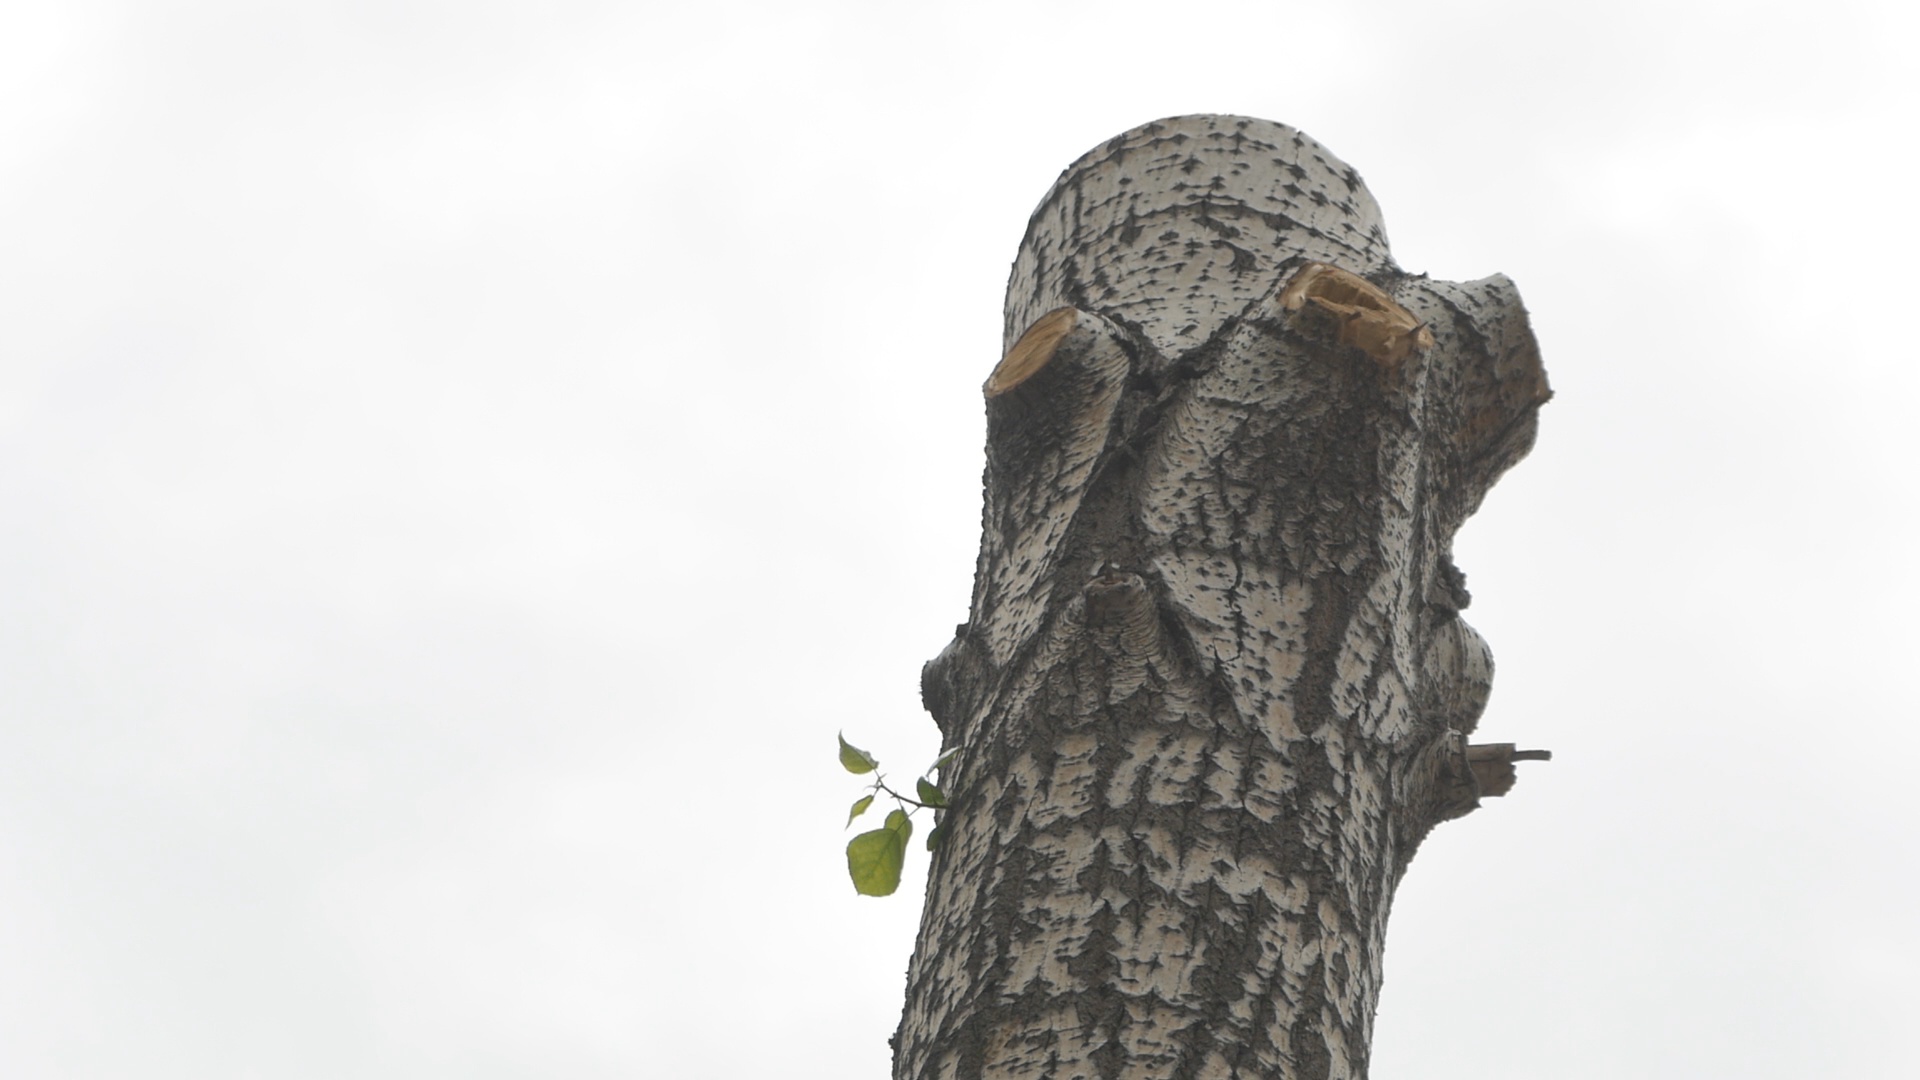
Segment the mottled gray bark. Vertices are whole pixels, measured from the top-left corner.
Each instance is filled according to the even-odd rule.
[[[1267,121],[1204,115],[1165,120],[1125,133],[1071,165],[1034,215],[1014,267],[1006,308],[1008,352],[989,380],[985,524],[969,621],[924,674],[925,699],[957,757],[942,777],[951,801],[933,866],[896,1054],[897,1079],[1364,1077],[1390,900],[1409,859],[1429,829],[1511,784],[1512,744],[1468,748],[1492,678],[1487,646],[1458,616],[1468,597],[1448,555],[1452,535],[1499,475],[1528,451],[1548,388],[1523,307],[1503,276],[1458,285],[1403,273],[1392,263],[1377,207],[1353,170],[1297,131]]]

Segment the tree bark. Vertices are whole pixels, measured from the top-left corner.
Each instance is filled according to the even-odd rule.
[[[1006,306],[1007,353],[985,385],[988,427],[983,534],[969,620],[923,674],[923,697],[956,755],[942,772],[947,797],[895,1054],[897,1080],[1365,1077],[1390,898],[1427,831],[1512,785],[1512,761],[1540,753],[1467,743],[1490,690],[1491,654],[1458,614],[1469,599],[1449,554],[1452,535],[1501,473],[1528,451],[1548,388],[1523,306],[1504,276],[1459,285],[1404,273],[1392,262],[1378,208],[1353,170],[1291,127],[1240,117],[1194,116],[1157,121],[1119,136],[1069,166],[1033,216],[1013,269]]]

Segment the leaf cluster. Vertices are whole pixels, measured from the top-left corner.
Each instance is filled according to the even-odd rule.
[[[874,776],[870,791],[852,804],[847,821],[848,826],[867,811],[882,792],[894,799],[897,806],[887,814],[883,827],[858,834],[847,845],[848,872],[858,894],[886,897],[898,889],[907,848],[913,832],[912,815],[921,809],[942,810],[949,805],[944,791],[924,774],[916,781],[914,798],[893,790],[879,771],[876,757],[846,741],[843,735],[839,738],[839,762],[849,773]],[[936,850],[946,828],[937,822],[925,840],[928,851]],[[927,774],[949,762],[957,751],[949,749],[937,758]]]

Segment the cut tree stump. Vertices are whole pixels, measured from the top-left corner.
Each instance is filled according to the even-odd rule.
[[[988,429],[984,527],[969,620],[923,674],[924,700],[956,755],[942,772],[948,798],[895,1050],[898,1080],[1364,1077],[1392,892],[1429,829],[1512,787],[1513,763],[1546,754],[1467,742],[1486,703],[1493,667],[1486,643],[1459,617],[1469,598],[1449,553],[1453,534],[1501,474],[1528,451],[1549,389],[1524,308],[1506,277],[1453,284],[1403,272],[1391,260],[1379,210],[1355,171],[1299,131],[1266,120],[1191,115],[1148,124],[1117,137],[1069,166],[1033,216],[1015,262],[1006,303],[1006,353],[985,384]]]

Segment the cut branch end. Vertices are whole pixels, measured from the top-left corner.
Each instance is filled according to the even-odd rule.
[[[1430,349],[1435,342],[1432,333],[1420,321],[1371,282],[1348,271],[1322,263],[1307,263],[1285,286],[1278,300],[1283,310],[1299,313],[1310,306],[1332,321],[1340,344],[1360,349],[1376,361],[1390,367],[1399,365],[1415,352]]]
[[[986,396],[992,398],[1008,392],[1025,382],[1047,365],[1062,342],[1077,324],[1079,312],[1070,306],[1053,310],[1036,321],[1028,328],[991,373],[983,388]]]
[[[1515,784],[1517,777],[1513,762],[1527,760],[1551,760],[1551,750],[1519,750],[1511,743],[1469,745],[1467,752],[1468,762],[1482,797],[1497,797],[1506,795]]]

